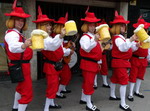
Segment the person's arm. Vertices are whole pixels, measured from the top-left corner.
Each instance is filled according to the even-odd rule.
[[[88,36],[84,35],[80,40],[80,44],[82,49],[87,52],[89,52],[97,45],[97,41],[96,43],[94,39],[90,39]]]
[[[149,63],[150,61],[150,47],[148,50],[148,54],[147,59]]]
[[[19,42],[19,38],[20,38],[18,33],[17,33],[13,31],[8,33],[5,35],[5,41],[7,42],[9,50],[11,51],[9,52],[16,53],[20,53],[24,52],[24,51],[26,47],[22,48],[22,46],[24,43],[23,42]]]

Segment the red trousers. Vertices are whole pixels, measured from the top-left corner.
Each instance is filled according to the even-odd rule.
[[[93,88],[95,76],[97,73],[96,72],[92,72],[83,70],[82,69],[83,81],[82,87],[84,94],[88,95],[92,95],[94,92],[94,88]]]
[[[111,79],[110,77],[111,82],[116,84],[127,85],[128,84],[129,76],[128,78],[127,68],[113,68],[113,73]]]
[[[68,64],[64,64],[62,71],[60,74],[60,84],[64,85],[68,85],[71,79],[71,71]]]
[[[26,64],[22,64],[22,68],[24,77],[25,80],[23,82],[19,82],[16,88],[16,91],[21,95],[21,99],[18,101],[20,105],[21,104],[27,104],[31,102],[33,97],[33,93],[32,82],[31,76],[30,63],[24,63]]]
[[[103,54],[102,57],[102,62],[100,72],[101,75],[108,75],[108,69],[106,57],[106,54]]]

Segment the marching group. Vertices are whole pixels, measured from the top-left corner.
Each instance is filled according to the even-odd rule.
[[[112,37],[111,41],[112,41],[111,51],[112,59],[111,63],[112,69],[112,75],[110,79],[110,84],[107,83],[107,77],[108,71],[106,59],[106,54],[105,50],[102,50],[102,46],[99,41],[101,36],[97,33],[95,35],[95,30],[97,23],[102,20],[97,18],[94,13],[87,10],[86,13],[86,17],[80,20],[84,22],[81,28],[83,34],[79,41],[80,45],[80,57],[81,55],[80,67],[82,71],[83,80],[80,104],[86,104],[86,110],[93,111],[101,111],[92,103],[91,97],[94,92],[94,88],[97,89],[97,83],[96,81],[97,77],[97,73],[101,72],[103,80],[103,87],[110,88],[110,96],[109,100],[119,100],[120,102],[119,107],[123,110],[128,111],[132,111],[128,104],[127,106],[125,99],[126,97],[126,88],[128,84],[130,85],[128,97],[127,97],[130,101],[134,101],[134,95],[144,99],[144,95],[140,92],[140,88],[142,80],[144,80],[144,76],[148,62],[150,59],[150,49],[143,49],[140,45],[140,41],[139,43],[138,38],[134,33],[130,38],[126,38],[125,35],[129,21],[127,21],[120,15],[116,11],[114,20],[109,24],[111,25],[110,32]],[[45,73],[47,82],[46,95],[46,99],[45,104],[44,111],[49,111],[49,109],[54,108],[58,109],[62,107],[54,102],[54,98],[66,98],[65,93],[70,93],[71,91],[66,89],[66,87],[69,83],[71,79],[71,71],[69,67],[68,63],[63,60],[66,57],[71,56],[75,51],[71,48],[76,46],[72,43],[71,47],[67,47],[69,41],[64,40],[66,32],[64,28],[63,28],[66,21],[67,21],[68,15],[64,17],[60,17],[58,21],[48,18],[47,15],[42,14],[41,8],[38,6],[38,11],[39,13],[36,21],[33,21],[41,33],[48,34],[48,37],[44,39],[44,49],[40,52],[43,54],[44,60],[43,72]],[[10,61],[8,66],[13,66],[17,62],[21,60],[22,65],[22,70],[24,78],[24,81],[18,83],[16,89],[12,111],[26,111],[27,106],[31,102],[33,97],[33,93],[31,75],[30,60],[32,59],[33,51],[29,46],[32,46],[31,38],[25,38],[22,34],[23,31],[27,30],[26,18],[30,17],[30,15],[25,13],[21,7],[16,7],[17,0],[14,1],[13,8],[13,12],[4,14],[11,17],[6,21],[6,26],[8,29],[6,32],[4,39],[5,47],[8,58]],[[141,24],[143,24],[146,31],[150,25],[150,24],[145,21],[141,18],[139,18],[136,24],[132,25],[135,29]],[[120,98],[115,95],[115,90],[116,84],[120,84]],[[62,64],[58,64],[58,68],[56,68],[56,63],[63,63],[63,68],[61,66]],[[55,23],[54,28],[51,24]],[[149,38],[145,41],[145,42],[149,41]],[[130,71],[128,72],[129,67]]]

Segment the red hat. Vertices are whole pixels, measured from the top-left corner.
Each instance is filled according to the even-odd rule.
[[[127,24],[131,21],[126,21],[123,16],[117,14],[119,13],[116,11],[115,12],[115,17],[114,21],[110,22],[110,24],[114,24],[121,23]]]
[[[142,20],[142,16],[141,15],[138,19],[138,22],[134,24],[133,25],[134,28],[137,28],[140,24],[144,24],[144,28],[146,29],[150,27],[150,23],[146,22],[143,18]]]
[[[46,16],[48,15],[43,15],[41,9],[39,5],[38,10],[38,14],[39,12],[38,19],[35,21],[31,21],[35,23],[48,22],[54,22],[54,19],[51,19]]]
[[[107,24],[105,20],[106,19],[102,19],[100,23],[96,23],[98,24],[98,26],[102,24]]]
[[[61,17],[57,20],[59,21],[54,21],[54,23],[62,24],[66,24],[64,23],[67,22],[68,18],[68,11],[65,16],[66,17]]]
[[[102,19],[98,19],[96,18],[94,13],[90,12],[88,12],[89,8],[90,7],[88,7],[85,13],[86,15],[86,17],[85,18],[81,18],[81,21],[90,22],[97,22],[101,20]]]
[[[30,17],[30,15],[25,13],[23,9],[21,8],[23,7],[16,7],[17,0],[15,0],[13,4],[13,8],[12,6],[13,11],[10,13],[5,13],[6,16],[13,16],[22,18],[26,18]]]

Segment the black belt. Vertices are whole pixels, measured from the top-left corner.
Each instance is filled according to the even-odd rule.
[[[45,58],[44,62],[49,63],[55,65],[57,62],[46,59]],[[58,60],[58,62],[59,62],[59,61]]]
[[[131,55],[134,57],[141,59],[146,59],[146,57],[142,57],[135,55]]]
[[[12,60],[9,62],[13,64],[22,63],[29,63],[31,61],[29,60]]]
[[[112,59],[118,59],[127,60],[128,61],[130,59],[124,59],[120,58],[112,57]]]
[[[80,57],[85,60],[90,61],[97,63],[98,61],[95,60],[90,58],[84,57]]]

